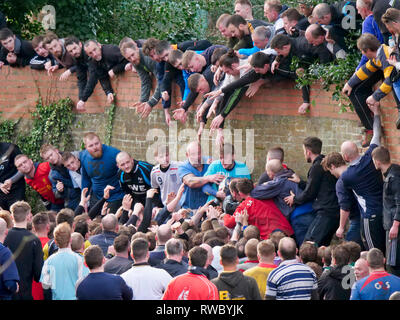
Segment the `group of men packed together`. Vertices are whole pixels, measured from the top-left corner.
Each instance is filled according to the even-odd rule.
[[[137,72],[141,82],[141,100],[134,105],[142,118],[146,118],[161,98],[167,124],[172,120],[170,112],[173,81],[181,88],[182,100],[173,112],[174,119],[185,122],[188,110],[200,92],[205,97],[196,112],[200,136],[208,118],[215,115],[210,127],[218,131],[219,161],[205,155],[198,140],[187,145],[185,162],[171,161],[168,145],[158,145],[154,153],[156,165],[135,159],[128,153],[102,143],[97,133],[89,132],[83,136],[84,150],[68,152],[46,143],[40,149],[41,162],[34,162],[13,143],[0,143],[0,299],[90,299],[164,299],[168,300],[261,299],[398,299],[400,287],[400,248],[397,244],[400,219],[400,167],[392,163],[388,149],[380,145],[381,135],[380,100],[393,89],[396,100],[400,23],[400,11],[387,1],[358,0],[354,5],[362,19],[362,34],[356,44],[364,55],[356,71],[342,90],[348,94],[367,133],[362,145],[369,148],[361,156],[357,143],[344,141],[340,151],[322,155],[322,141],[316,137],[307,137],[303,142],[304,158],[311,166],[304,181],[284,163],[284,150],[280,147],[270,148],[267,153],[265,171],[255,184],[251,179],[251,173],[246,164],[235,160],[234,145],[224,142],[222,131],[225,119],[244,95],[251,97],[267,82],[297,78],[312,61],[326,63],[346,57],[346,38],[349,31],[342,26],[349,1],[332,5],[322,3],[312,7],[300,3],[299,9],[288,8],[277,0],[266,0],[264,7],[266,21],[253,19],[250,1],[236,0],[234,15],[222,14],[215,25],[227,40],[227,45],[213,45],[208,40],[190,41],[174,44],[158,39],[136,40],[124,37],[118,46],[90,40],[83,43],[73,35],[61,40],[52,32],[37,36],[31,42],[20,39],[8,28],[0,29],[0,67],[5,64],[15,67],[29,65],[34,69],[46,69],[50,76],[55,70],[65,68],[59,79],[63,81],[76,72],[80,96],[75,108],[83,110],[97,83],[101,84],[110,103],[115,99],[110,79],[123,72]],[[47,210],[32,215],[32,208],[25,200],[25,185],[32,187],[40,196]],[[302,90],[303,102],[298,112],[304,114],[310,106],[310,87],[304,86]],[[296,71],[291,69],[293,57],[299,58],[300,66]],[[151,97],[153,75],[157,85]],[[382,84],[374,91],[374,85],[381,80]]]

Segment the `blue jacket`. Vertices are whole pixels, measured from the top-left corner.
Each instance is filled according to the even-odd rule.
[[[113,245],[114,244],[114,240],[118,235],[117,233],[110,231],[103,231],[103,233],[96,235],[94,235],[89,238],[89,242],[93,245],[99,245],[103,252],[104,257],[105,256],[107,255],[108,247]]]
[[[287,180],[293,175],[293,171],[285,169],[276,174],[273,180],[267,182],[261,185],[257,185],[250,194],[250,196],[256,199],[262,200],[269,199],[273,199],[275,203],[280,210],[284,216],[288,218],[290,214],[294,211],[295,207],[290,207],[285,203],[284,198],[290,195],[290,190],[296,195],[300,194],[302,191],[297,183]]]
[[[57,198],[63,198],[65,201],[65,207],[69,208],[73,210],[77,207],[80,201],[81,191],[79,188],[74,188],[71,178],[67,169],[68,176],[55,169],[52,169],[49,175],[49,179],[52,185],[53,192]],[[64,191],[61,193],[57,190],[56,186],[58,181],[61,181],[64,185]]]

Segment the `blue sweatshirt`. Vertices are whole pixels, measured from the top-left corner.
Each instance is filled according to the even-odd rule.
[[[82,172],[82,190],[86,187],[90,189],[91,188],[96,197],[100,199],[103,198],[104,190],[107,185],[112,185],[115,189],[110,191],[110,197],[107,202],[115,201],[123,198],[124,194],[119,183],[118,174],[118,168],[116,164],[116,156],[121,150],[102,144],[103,154],[101,158],[93,158],[86,149],[80,152],[80,156]]]

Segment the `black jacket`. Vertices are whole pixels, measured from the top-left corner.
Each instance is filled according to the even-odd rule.
[[[79,100],[86,101],[88,97],[86,89],[88,82],[88,72],[93,79],[89,80],[90,83],[97,83],[96,72],[89,72],[89,63],[90,59],[87,55],[83,48],[82,48],[80,57],[75,58],[75,64],[70,68],[71,72],[76,72],[78,82],[79,96]],[[92,64],[91,67],[95,67]],[[90,90],[90,88],[87,89]]]
[[[400,221],[400,166],[396,164],[392,164],[389,168],[384,174],[383,199],[383,226],[385,230],[389,230],[393,224],[393,220]]]
[[[337,179],[328,171],[324,171],[321,163],[325,155],[319,155],[313,162],[308,172],[307,178],[307,182],[301,181],[300,180],[299,187],[305,191],[294,197],[294,204],[299,205],[312,201],[314,210],[322,210],[327,213],[335,214],[339,214],[339,206],[336,194],[336,185]]]
[[[5,47],[1,47],[0,54],[0,61],[3,61],[5,65],[9,65],[12,67],[23,67],[29,65],[29,64],[31,60],[36,54],[30,42],[29,41],[21,40],[21,39],[17,37],[15,38],[15,42],[14,53],[16,54],[17,58],[16,62],[10,65],[6,59],[9,52]]]
[[[154,266],[161,269],[163,269],[169,273],[172,277],[175,277],[179,275],[184,274],[188,271],[188,264],[187,264],[183,261],[179,262],[175,260],[169,259],[164,262],[163,260],[160,264]]]
[[[239,271],[233,272],[221,272],[218,278],[211,280],[216,286],[218,288],[220,300],[261,300],[260,292],[256,281],[254,278],[243,275],[243,273]]]
[[[319,296],[321,300],[349,300],[351,293],[351,287],[344,277],[349,277],[349,272],[354,273],[353,269],[349,266],[336,266],[331,269],[324,272],[321,277],[318,281],[318,288]]]
[[[18,249],[22,248],[22,250],[15,259],[15,262],[17,266],[20,279],[19,286],[19,290],[13,297],[13,299],[22,300],[32,300],[32,280],[39,282],[43,264],[43,255],[42,246],[39,238],[26,229],[13,227],[15,228],[10,229],[4,242],[4,246],[7,246],[14,255]],[[22,246],[20,245],[24,242],[22,241],[28,241]]]
[[[89,71],[89,79],[86,86],[85,91],[83,95],[81,100],[86,101],[90,96],[93,92],[98,79],[106,95],[110,93],[114,93],[110,80],[108,72],[112,69],[116,75],[125,72],[125,67],[128,62],[122,55],[118,46],[109,44],[104,44],[101,48],[102,54],[102,58],[99,62],[92,59],[89,59],[88,67]]]
[[[378,25],[380,30],[381,30],[382,34],[387,33],[388,33],[388,31],[385,25],[381,20],[382,15],[386,12],[387,9],[391,7],[390,2],[393,0],[373,0],[371,9],[373,13],[374,18]],[[394,1],[393,7],[397,9],[400,9],[400,1],[396,0],[397,1]]]
[[[36,55],[31,59],[29,64],[30,64],[31,69],[38,70],[44,70],[45,68],[45,64],[50,61],[52,66],[56,65],[56,61],[52,55],[50,53],[47,57],[39,56],[41,55]]]

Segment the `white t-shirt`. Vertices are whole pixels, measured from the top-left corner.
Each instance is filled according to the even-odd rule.
[[[163,269],[152,267],[148,265],[140,265],[138,266],[133,266],[127,271],[121,274],[121,276],[125,281],[128,286],[132,288],[133,293],[132,300],[161,300],[163,294],[172,278],[170,274]]]

